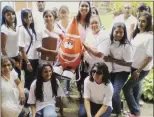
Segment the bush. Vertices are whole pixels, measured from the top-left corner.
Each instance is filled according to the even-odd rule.
[[[143,80],[143,89],[142,90],[143,98],[148,101],[154,101],[154,97],[153,86],[153,70],[151,70],[147,77]]]

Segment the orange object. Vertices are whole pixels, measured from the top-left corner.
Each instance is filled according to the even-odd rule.
[[[62,38],[62,42],[61,42],[59,51],[58,56],[59,61],[61,64],[63,68],[64,69],[69,67],[70,68],[74,70],[79,66],[81,60],[81,56],[83,52],[83,47],[82,42],[81,42],[79,33],[78,29],[78,25],[76,19],[77,18],[74,18],[72,23],[69,28],[67,33],[66,36],[61,36],[63,35],[59,36]]]

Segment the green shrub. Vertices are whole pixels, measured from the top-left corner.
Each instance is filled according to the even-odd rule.
[[[150,101],[154,101],[154,97],[153,86],[153,70],[151,70],[147,77],[143,80],[143,86],[142,93],[145,100]]]

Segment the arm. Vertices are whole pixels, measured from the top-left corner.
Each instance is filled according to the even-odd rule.
[[[87,51],[95,56],[100,58],[104,56],[105,55],[101,52],[97,51],[97,50],[92,48],[88,45],[84,43],[83,44],[84,46]]]
[[[7,56],[6,49],[6,45],[7,35],[6,35],[3,33],[1,33],[1,51],[2,55]]]
[[[91,113],[90,104],[90,100],[88,99],[84,99],[84,104],[86,112],[88,117],[92,117]]]
[[[95,116],[96,117],[101,117],[106,111],[108,107],[107,105],[102,105],[102,106],[98,111]]]
[[[56,54],[57,55],[58,54],[57,50],[50,50],[43,47],[38,47],[40,48],[37,48],[38,53],[39,52],[51,54]]]
[[[127,62],[123,60],[119,60],[114,58],[110,56],[104,56],[104,60],[107,62],[110,62],[118,64],[124,66],[131,66],[132,62]]]
[[[32,116],[33,117],[35,117],[36,113],[36,104],[31,104]]]
[[[113,58],[113,61],[111,62],[113,62],[120,65],[125,66],[126,66],[130,67],[132,63],[133,62],[127,62],[123,60],[120,60]]]
[[[30,71],[32,71],[33,70],[31,64],[28,59],[28,57],[25,51],[24,47],[20,47],[20,49],[22,56],[25,61],[27,65],[27,69]]]
[[[137,69],[138,72],[140,72],[151,62],[152,58],[153,57],[147,57],[144,61],[140,68]]]
[[[56,102],[58,105],[60,109],[59,112],[60,110],[61,117],[65,116],[63,114],[63,105],[61,97],[56,97]]]
[[[22,105],[24,105],[25,101],[24,87],[24,83],[19,80],[19,79],[18,77],[15,81],[16,85],[18,86],[19,92],[19,98]]]

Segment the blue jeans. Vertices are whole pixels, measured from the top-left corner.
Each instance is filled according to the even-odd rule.
[[[139,100],[141,96],[141,83],[144,78],[148,75],[149,71],[141,71],[138,79],[136,80],[132,79],[131,77],[126,84],[123,89],[124,95],[126,99],[130,112],[135,115],[140,115],[140,109]],[[135,71],[137,70],[135,68],[131,68],[131,74]]]
[[[66,91],[70,91],[70,80],[65,80],[65,87]]]
[[[90,101],[91,111],[92,116],[95,116],[98,111],[102,106],[102,104],[96,104],[92,102],[91,103]],[[84,104],[80,104],[79,113],[79,117],[87,117],[87,114],[85,109]],[[102,117],[109,117],[111,114],[112,110],[110,106],[109,105],[106,111],[103,115],[100,116]]]
[[[56,112],[56,107],[53,105],[50,105],[46,106],[46,107],[42,109],[37,112],[35,117],[57,117],[58,116]]]
[[[111,73],[111,80],[114,90],[112,101],[113,106],[113,110],[116,114],[120,114],[121,112],[121,100],[120,93],[123,87],[127,80],[130,73],[131,72],[123,72],[125,71],[121,72]]]

